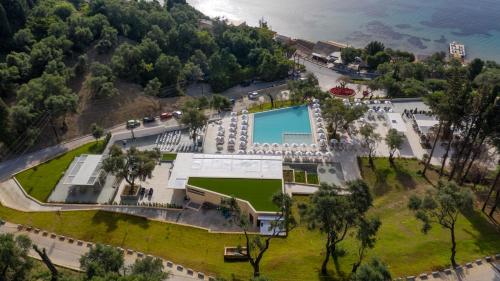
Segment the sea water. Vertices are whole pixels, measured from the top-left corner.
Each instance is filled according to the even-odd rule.
[[[262,17],[272,29],[283,35],[311,40],[330,40],[337,41],[362,48],[367,42],[374,40],[382,41],[388,47],[411,51],[417,54],[426,55],[439,51],[448,51],[448,43],[455,41],[465,44],[468,60],[477,57],[500,61],[500,0],[326,0],[188,0],[189,3],[202,12],[212,17],[222,16],[232,20],[244,21],[250,25],[256,26]]]

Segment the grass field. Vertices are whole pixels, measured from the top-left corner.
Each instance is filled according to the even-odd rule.
[[[80,239],[114,245],[160,256],[194,269],[230,278],[234,274],[237,280],[248,280],[251,274],[251,266],[246,263],[226,263],[223,259],[223,247],[237,245],[243,242],[240,235],[212,234],[200,229],[171,224],[162,223],[131,216],[95,211],[44,213],[24,213],[0,207],[0,217],[9,221],[26,224]],[[421,193],[432,186],[416,172],[421,168],[416,160],[396,160],[397,169],[390,168],[387,159],[375,159],[377,172],[372,171],[367,165],[367,160],[361,159],[362,173],[368,183],[373,186],[374,206],[369,215],[379,217],[382,222],[375,248],[368,252],[368,257],[377,256],[387,263],[394,277],[419,274],[449,265],[450,244],[448,231],[436,226],[425,236],[420,230],[421,225],[407,209],[407,198],[414,193]],[[275,281],[320,280],[319,272],[323,252],[324,236],[318,232],[309,230],[302,223],[285,238],[272,241],[269,249],[262,261],[261,272]],[[478,211],[460,217],[457,226],[457,261],[461,263],[496,253],[500,250],[499,232]],[[340,245],[348,253],[340,258],[337,265],[329,263],[329,273],[333,276],[347,276],[354,260],[357,244],[351,234]],[[294,196],[294,202],[307,202],[308,197]],[[430,182],[435,182],[435,174],[429,173]]]
[[[83,154],[98,154],[102,152],[104,148],[104,141],[98,142],[91,142],[68,152],[58,157],[17,174],[15,177],[19,182],[28,194],[42,202],[46,201],[52,191],[53,190],[64,173],[76,156]]]
[[[164,161],[172,161],[176,159],[177,155],[176,153],[166,153],[162,154],[161,160]]]
[[[228,179],[206,178],[189,178],[188,184],[209,190],[235,197],[241,199],[249,201],[257,211],[273,211],[278,208],[272,203],[272,196],[282,189],[282,180],[262,179]]]

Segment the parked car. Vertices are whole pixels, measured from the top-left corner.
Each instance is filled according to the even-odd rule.
[[[155,117],[149,116],[147,116],[143,118],[143,122],[144,124],[149,123],[151,123],[155,121]]]
[[[141,187],[139,192],[140,196],[144,196],[146,189],[143,187]]]
[[[170,112],[163,112],[165,113],[161,113],[160,118],[161,119],[168,119],[173,117],[173,114]]]
[[[148,192],[148,196],[152,196],[153,194],[153,188],[150,188]]]
[[[178,119],[182,117],[182,112],[180,111],[174,111],[172,114],[174,115],[172,116]]]
[[[129,129],[136,128],[140,126],[140,121],[138,120],[130,119],[132,120],[128,120],[126,124],[126,128]]]
[[[248,97],[250,100],[254,100],[257,99],[258,95],[259,97],[259,93],[255,91],[254,92],[250,92],[248,95]]]
[[[253,80],[245,80],[243,81],[239,84],[243,87],[247,87],[251,85],[252,81]]]
[[[236,101],[234,98],[230,98],[232,99],[229,99],[230,103],[233,105],[235,105]]]

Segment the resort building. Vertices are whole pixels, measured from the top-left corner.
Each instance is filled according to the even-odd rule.
[[[104,172],[101,168],[103,156],[101,155],[93,155],[85,154],[75,158],[66,173],[62,181],[64,185],[71,186],[81,186],[92,187],[101,185],[100,179],[102,179]]]
[[[169,188],[184,189],[190,206],[200,207],[204,204],[220,205],[222,199],[234,197],[243,213],[247,214],[250,222],[264,233],[269,232],[269,223],[276,215],[277,208],[272,202],[272,196],[279,192],[284,192],[282,158],[278,156],[258,155],[231,155],[207,154],[179,153],[174,163],[168,183]]]

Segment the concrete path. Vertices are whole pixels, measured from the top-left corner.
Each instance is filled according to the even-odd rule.
[[[428,281],[476,281],[500,281],[500,260],[492,258],[491,262],[487,262],[486,260],[482,259],[469,263],[463,267],[457,270],[450,270],[450,269],[442,271],[430,273],[430,274],[425,273],[418,276],[409,276],[401,278],[395,279],[397,280]]]
[[[81,241],[47,232],[41,230],[33,229],[29,231],[25,227],[20,231],[18,224],[7,223],[0,226],[0,234],[10,233],[15,235],[19,235],[23,234],[28,236],[32,241],[36,245],[40,248],[45,248],[49,257],[53,263],[59,266],[75,270],[80,271],[80,257],[89,251],[89,247],[93,245],[92,243]],[[210,280],[204,273],[195,272],[180,265],[175,264],[169,261],[163,260],[165,270],[170,272],[171,276],[168,280],[177,281]],[[144,256],[145,254],[129,250],[124,251],[125,266],[129,266],[133,264],[135,260]],[[34,258],[40,259],[37,253],[31,249],[29,255]]]

